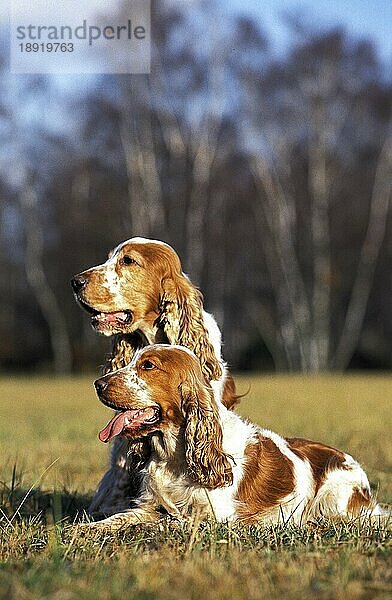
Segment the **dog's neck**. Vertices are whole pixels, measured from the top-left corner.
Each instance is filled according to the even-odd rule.
[[[134,344],[137,339],[137,346],[135,347],[135,351],[139,349],[152,344],[169,343],[168,339],[163,328],[159,325],[146,323],[142,323],[138,329],[137,328],[131,336],[123,335],[124,340],[133,344]]]
[[[163,343],[168,343],[169,341],[162,326],[161,325],[157,325],[155,320],[154,324],[144,323],[134,332],[139,334],[140,338],[144,340],[143,347],[147,345]]]
[[[154,471],[158,468],[163,468],[175,476],[178,477],[186,471],[186,464],[184,446],[184,432],[173,426],[165,430],[165,432],[157,432],[149,437],[151,453],[147,466],[147,470],[151,469]]]

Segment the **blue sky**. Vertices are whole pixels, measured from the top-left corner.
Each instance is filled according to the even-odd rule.
[[[248,14],[254,17],[266,32],[274,50],[278,52],[283,52],[292,40],[291,34],[284,22],[284,15],[290,13],[301,15],[301,19],[312,29],[324,30],[342,24],[353,37],[369,39],[374,43],[385,66],[385,71],[388,78],[392,79],[392,0],[217,0],[220,4],[222,13],[237,13]],[[9,3],[0,1],[0,24],[8,24]],[[92,6],[97,11],[107,4],[107,0],[89,0],[85,4]],[[184,6],[191,4],[199,4],[204,0],[166,0],[167,4],[178,2]],[[17,5],[23,0],[10,0]],[[34,2],[30,9],[34,12]]]
[[[234,12],[243,12],[253,14],[269,34],[272,42],[277,50],[283,49],[289,40],[287,29],[281,22],[280,16],[286,12],[299,11],[307,23],[324,29],[337,24],[345,25],[349,33],[359,37],[363,37],[373,40],[379,52],[382,59],[387,66],[392,64],[392,0],[254,0],[222,0],[222,5]]]
[[[248,13],[256,17],[260,24],[264,26],[276,50],[284,49],[290,38],[288,32],[281,19],[282,14],[295,11],[299,12],[307,23],[324,29],[337,24],[343,24],[351,34],[373,40],[385,65],[391,69],[392,61],[392,0],[219,0],[223,11]],[[8,8],[8,2],[0,2],[0,22],[7,22]],[[106,4],[108,0],[89,0],[88,5],[94,4],[99,13],[99,7]],[[167,0],[168,4],[178,2],[184,5],[191,0]],[[201,0],[192,0],[195,4]],[[11,0],[17,3],[22,0]],[[30,9],[34,10],[34,3]]]

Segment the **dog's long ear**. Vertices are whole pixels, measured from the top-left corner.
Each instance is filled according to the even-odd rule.
[[[193,373],[189,373],[187,380],[181,386],[182,407],[185,417],[185,456],[188,473],[194,481],[205,487],[212,489],[232,484],[233,480],[233,475],[229,457],[222,449],[222,431],[218,417],[218,410],[211,390],[197,377]]]
[[[201,292],[181,273],[177,273],[163,282],[163,295],[161,300],[159,320],[170,343],[182,345],[193,351],[199,359],[203,374],[207,381],[218,380],[222,375],[222,366],[217,357],[207,331],[203,316],[203,305]]]
[[[140,345],[140,341],[135,334],[129,334],[127,335],[118,335],[114,336],[114,339],[111,353],[107,355],[105,364],[103,370],[105,374],[124,367],[130,363],[135,353]]]

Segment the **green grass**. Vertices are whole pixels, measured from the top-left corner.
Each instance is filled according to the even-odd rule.
[[[0,412],[0,503],[4,515],[0,521],[0,598],[71,598],[193,599],[328,598],[345,599],[392,598],[392,527],[379,524],[372,527],[363,523],[322,523],[317,527],[294,528],[230,527],[208,523],[187,522],[182,524],[163,521],[155,526],[140,526],[115,534],[88,532],[83,535],[64,525],[64,519],[71,519],[85,507],[107,464],[107,448],[97,440],[97,433],[107,421],[111,413],[96,401],[90,378],[56,379],[4,379],[0,380],[1,405]],[[237,377],[239,393],[250,390],[239,407],[241,414],[284,435],[306,436],[338,446],[354,455],[365,467],[382,503],[392,503],[392,454],[390,392],[392,379],[388,377],[303,377],[299,376],[244,377]]]

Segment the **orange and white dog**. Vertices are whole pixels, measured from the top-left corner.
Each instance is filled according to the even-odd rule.
[[[298,438],[287,439],[244,420],[217,400],[203,375],[199,361],[190,350],[179,345],[150,345],[138,351],[129,365],[97,380],[94,385],[101,402],[118,411],[99,435],[101,441],[107,442],[119,435],[132,440],[148,437],[151,447],[151,455],[142,472],[142,488],[135,507],[92,524],[93,526],[113,528],[156,520],[162,516],[162,508],[170,515],[180,519],[189,515],[194,508],[202,515],[214,514],[216,520],[268,524],[280,522],[302,524],[319,517],[381,516],[387,514],[372,497],[367,476],[361,467],[350,455],[323,444]]]
[[[194,352],[199,360],[204,377],[210,383],[217,401],[232,409],[238,401],[233,380],[221,355],[221,334],[213,316],[204,310],[202,295],[183,272],[179,257],[172,247],[163,242],[136,237],[119,244],[110,254],[108,260],[75,276],[71,282],[77,301],[90,314],[93,327],[100,333],[113,338],[113,349],[106,363],[104,372],[109,373],[129,364],[138,349],[153,343],[181,344]],[[139,493],[139,472],[150,454],[149,440],[145,437],[136,441],[117,436],[112,446],[110,467],[103,478],[89,508],[90,514],[111,515],[126,509]]]

